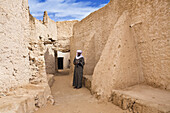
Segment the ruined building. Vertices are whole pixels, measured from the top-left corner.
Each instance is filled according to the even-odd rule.
[[[55,22],[48,17],[47,12],[44,13],[43,21],[40,21],[33,17],[29,12],[28,4],[28,0],[18,0],[16,1],[6,0],[0,2],[0,16],[1,14],[0,23],[0,84],[0,105],[4,105],[0,111],[0,112],[4,113],[7,108],[9,113],[16,112],[24,113],[33,111],[37,107],[41,107],[47,103],[47,99],[51,100],[52,98],[50,88],[48,84],[52,76],[47,76],[47,74],[55,74],[58,69],[58,52],[63,59],[67,63],[63,64],[63,68],[68,68],[68,60],[70,59],[69,55],[70,49],[69,45],[72,34],[72,30],[73,26],[77,21]],[[14,100],[16,102],[16,106],[13,105]],[[19,98],[22,94],[23,98]],[[65,31],[65,33],[61,32]],[[13,99],[13,101],[10,100]]]
[[[51,91],[49,85],[51,76],[48,75],[57,73],[58,68],[64,69],[69,68],[69,59],[71,62],[71,75],[73,72],[73,66],[72,62],[77,49],[82,49],[86,64],[84,70],[84,75],[90,80],[90,84],[88,87],[97,98],[111,101],[123,109],[127,109],[128,101],[132,101],[134,100],[122,99],[123,98],[117,91],[133,86],[145,85],[145,87],[153,87],[168,92],[170,91],[170,50],[168,17],[169,15],[169,0],[112,0],[104,7],[92,13],[81,21],[73,21],[55,22],[49,18],[47,12],[44,12],[44,16],[43,21],[40,21],[35,18],[29,13],[28,0],[18,0],[14,1],[8,0],[2,0],[0,3],[0,112],[5,113],[28,113],[33,111],[38,107],[45,105],[48,101],[52,101]],[[166,109],[152,106],[152,113],[156,113]],[[145,113],[148,111],[142,107],[141,109],[140,102],[134,102],[138,104],[136,110],[138,113],[142,108]],[[62,63],[59,67],[58,61]],[[17,103],[14,106],[13,102]],[[164,107],[169,108],[169,106]]]

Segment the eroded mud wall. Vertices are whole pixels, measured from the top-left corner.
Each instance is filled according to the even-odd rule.
[[[15,1],[7,0],[1,0],[0,5],[0,92],[6,91],[8,92],[9,90],[14,88],[18,86],[24,85],[29,83],[29,80],[31,76],[30,72],[29,57],[28,52],[29,52],[28,48],[29,42],[28,44],[29,30],[30,32],[29,25],[29,13],[28,4],[27,0],[18,0],[14,2]]]
[[[57,56],[58,45],[57,40],[57,29],[56,22],[53,21],[48,17],[47,12],[44,12],[44,17],[42,22],[33,17],[29,12],[28,4],[28,0],[16,0],[18,1],[10,0],[2,0],[0,3],[0,95],[1,103],[5,102],[5,106],[1,105],[1,111],[6,113],[7,112],[23,112],[21,113],[29,112],[33,112],[37,106],[37,109],[45,105],[49,99],[51,103],[55,102],[53,100],[48,82],[51,76],[47,76],[50,74],[54,74],[57,68],[55,64],[56,64],[55,60]],[[15,98],[19,96],[21,98]]]
[[[123,88],[134,85],[144,82],[144,79],[140,64],[139,58],[136,46],[135,45],[135,41],[130,28],[129,29],[129,25],[131,20],[129,17],[129,14],[126,10],[120,17],[117,22],[114,26],[103,51],[99,61],[96,66],[94,71],[92,84],[92,88],[94,92],[97,92],[97,95],[105,95],[109,96],[113,88],[114,89],[118,89]]]
[[[55,71],[55,61],[54,63],[55,58],[46,60],[46,58],[45,57],[49,57],[50,55],[54,58],[54,51],[57,38],[57,29],[56,22],[52,21],[48,16],[46,11],[44,14],[44,21],[42,22],[36,19],[31,15],[29,13],[28,2],[27,0],[23,0],[13,1],[5,0],[7,1],[1,1],[0,4],[0,11],[1,15],[0,22],[0,54],[1,52],[0,59],[0,91],[8,91],[16,88],[30,83],[37,84],[43,82],[47,83],[46,72],[49,73],[54,73]],[[49,51],[48,55],[46,54],[48,49],[52,51]],[[53,67],[48,67],[51,66]]]
[[[170,51],[170,47],[168,29],[168,14],[169,16],[168,7],[168,0],[155,0],[151,1],[135,0],[111,0],[109,4],[103,8],[91,14],[87,17],[78,23],[74,27],[74,36],[71,40],[71,60],[73,60],[75,53],[77,49],[82,49],[86,60],[86,64],[84,74],[93,74],[92,89],[97,95],[101,95],[109,97],[112,89],[121,89],[132,85],[139,84],[144,82],[152,86],[161,88],[165,89],[169,89],[170,81],[170,59],[169,55]]]
[[[78,22],[79,21],[76,20],[72,21],[62,21],[56,22],[57,28],[57,32],[58,46],[58,50],[61,51],[65,52],[70,51],[70,39],[73,35],[73,28],[74,24]]]
[[[31,51],[30,51],[32,55],[33,56],[37,58],[39,58],[39,57],[45,60],[45,70],[47,74],[54,74],[56,72],[55,65],[55,57],[54,50],[58,49],[57,48],[57,28],[56,23],[49,18],[46,11],[45,13],[44,11],[44,18],[43,22],[40,21],[30,15],[30,20],[31,32],[30,36],[31,40],[30,41],[33,46],[31,47],[35,48]],[[41,48],[38,49],[39,45],[41,45]]]
[[[81,49],[85,58],[86,65],[84,69],[84,74],[88,75],[92,75],[95,67],[100,57],[102,52],[110,33],[112,28],[113,28],[115,23],[116,23],[117,19],[120,15],[115,15],[117,14],[112,13],[113,9],[114,8],[109,5],[107,5],[107,6],[100,9],[98,11],[94,12],[85,18],[81,21],[74,25],[74,32],[73,30],[74,35],[71,39],[71,60],[72,62],[76,54],[76,50]],[[72,70],[73,72],[73,69]]]
[[[118,89],[123,88],[143,82],[143,81],[148,84],[155,87],[159,87],[164,89],[168,89],[170,83],[170,79],[169,62],[169,58],[168,56],[169,52],[168,48],[170,47],[169,42],[168,26],[166,25],[168,22],[168,1],[164,0],[165,1],[154,0],[156,1],[128,1],[124,2],[115,0],[110,2],[111,7],[118,7],[114,10],[116,14],[122,12],[121,16],[118,20],[114,26],[113,33],[109,39],[107,43],[99,61],[95,69],[93,77],[93,84],[92,86],[94,91],[98,93],[98,95],[106,95],[109,97],[112,89]],[[104,68],[100,66],[105,65]]]

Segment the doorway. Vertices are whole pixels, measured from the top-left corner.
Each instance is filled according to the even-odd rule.
[[[55,58],[55,73],[59,72],[58,71],[58,58],[57,57],[58,55],[56,50],[54,50]]]
[[[58,69],[63,69],[63,57],[58,57]]]

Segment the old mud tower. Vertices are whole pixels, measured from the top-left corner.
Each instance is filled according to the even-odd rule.
[[[7,0],[1,0],[0,3],[0,113],[31,113],[38,107],[45,105],[48,101],[52,101],[52,97],[49,85],[51,84],[51,78],[53,74],[57,73],[58,69],[66,69],[70,67],[70,74],[73,75],[73,66],[72,62],[77,49],[82,49],[86,64],[84,70],[84,84],[97,98],[109,101],[123,109],[131,109],[132,112],[139,113],[166,113],[170,112],[170,97],[166,99],[168,102],[163,105],[159,103],[152,105],[152,103],[146,104],[136,92],[135,100],[130,97],[127,92],[123,92],[129,88],[138,89],[144,88],[155,91],[159,90],[168,95],[170,91],[170,54],[169,15],[169,0],[112,0],[104,7],[92,13],[81,21],[71,21],[55,22],[49,18],[47,13],[45,10],[43,21],[40,21],[33,17],[29,12],[28,0],[19,0],[15,1]]]

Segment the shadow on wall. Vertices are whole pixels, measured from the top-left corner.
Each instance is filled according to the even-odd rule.
[[[46,69],[46,72],[47,74],[55,74],[57,72],[55,71],[55,55],[54,55],[54,51],[53,50],[50,51],[50,49],[48,47],[44,55],[44,59],[45,59],[45,69]],[[52,51],[52,52],[51,52]]]

